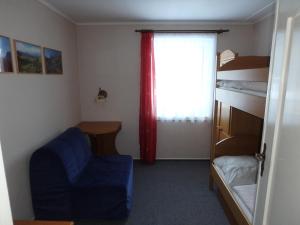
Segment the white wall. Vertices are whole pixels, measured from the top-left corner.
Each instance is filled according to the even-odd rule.
[[[254,49],[254,53],[255,55],[266,56],[270,55],[271,51],[272,38],[274,25],[274,15],[271,15],[253,25],[254,31],[254,44],[255,42]]]
[[[218,50],[221,51],[229,48],[237,52],[241,55],[249,55],[253,54],[253,25],[189,25],[145,25],[100,25],[78,26],[78,59],[79,65],[81,113],[83,120],[121,120],[123,123],[123,127],[117,138],[117,147],[120,153],[129,154],[136,158],[139,158],[138,131],[139,93],[140,41],[140,34],[133,31],[136,29],[145,29],[149,28],[160,29],[210,29],[229,28],[231,32],[220,35],[218,39]],[[173,123],[158,122],[158,141],[157,152],[158,158],[209,158],[210,131],[210,123]],[[106,103],[97,104],[93,101],[100,86],[108,91],[108,98]]]
[[[40,146],[68,127],[78,123],[80,119],[79,92],[77,69],[76,32],[76,27],[61,17],[57,15],[36,1],[32,0],[21,1],[17,0],[0,0],[0,33],[15,39],[21,40],[56,49],[61,50],[63,54],[63,58],[64,76],[6,74],[0,74],[0,135],[2,143],[4,160],[8,184],[13,216],[17,219],[28,219],[33,217],[28,173],[29,167],[29,160],[32,152]]]

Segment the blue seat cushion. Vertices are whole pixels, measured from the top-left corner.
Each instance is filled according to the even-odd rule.
[[[133,162],[131,156],[121,155],[111,155],[113,156],[94,157],[90,160],[87,166],[83,171],[76,183],[73,185],[73,189],[72,197],[74,214],[76,218],[85,219],[93,218],[94,219],[104,219],[108,218],[113,219],[119,219],[126,218],[130,212],[132,201],[132,191],[133,169]]]

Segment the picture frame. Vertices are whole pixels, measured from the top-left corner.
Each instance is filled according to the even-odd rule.
[[[61,51],[45,47],[43,52],[44,54],[45,73],[49,75],[49,74],[56,75],[62,75],[63,73],[62,54],[62,52]]]
[[[1,35],[0,36],[0,73],[12,73],[14,72],[13,63],[12,51],[11,44],[11,39],[8,37]]]
[[[42,51],[42,47],[41,47],[37,45],[22,41],[16,40],[14,40],[14,42],[16,61],[17,69],[18,73],[31,74],[42,74],[43,72]]]

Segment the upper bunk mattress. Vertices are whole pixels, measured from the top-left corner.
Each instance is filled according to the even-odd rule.
[[[243,81],[238,81],[224,80],[220,80],[218,81],[217,82],[217,87],[219,88],[226,89],[234,91],[237,91],[245,93],[259,96],[264,97],[266,97],[268,83],[267,82],[263,82]]]

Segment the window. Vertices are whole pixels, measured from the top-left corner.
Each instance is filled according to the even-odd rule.
[[[180,120],[201,121],[211,119],[212,110],[213,84],[215,73],[216,49],[216,34],[155,34],[154,39],[154,44],[156,84],[157,118],[160,120]]]

